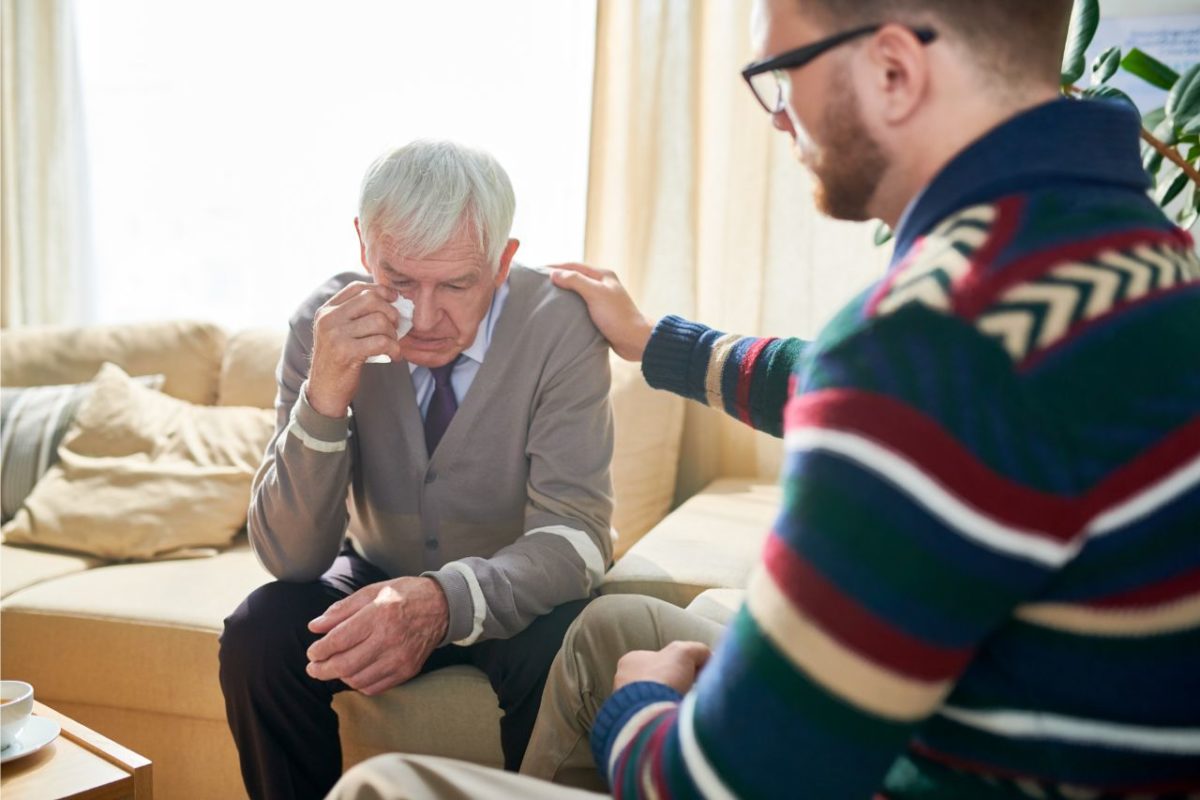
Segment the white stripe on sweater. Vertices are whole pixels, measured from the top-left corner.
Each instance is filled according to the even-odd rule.
[[[1196,458],[1135,495],[1097,515],[1086,528],[1089,537],[1102,536],[1133,523],[1166,505],[1200,482],[1200,455]]]
[[[675,701],[658,701],[645,706],[632,715],[618,733],[611,750],[607,770],[609,776],[610,786],[615,780],[615,766],[622,752],[627,748],[643,727],[659,714],[676,706]]]
[[[693,690],[684,698],[680,710],[678,728],[682,753],[691,778],[702,796],[708,800],[736,800],[736,796],[724,783],[704,754],[695,732],[695,710],[696,694]]]
[[[1153,728],[1034,712],[1001,710],[977,711],[947,706],[942,708],[938,713],[963,725],[1007,737],[1027,739],[1049,739],[1084,745],[1098,745],[1124,750],[1133,750],[1183,756],[1200,755],[1200,728]]]
[[[336,442],[331,442],[319,439],[308,433],[300,424],[296,414],[296,407],[294,406],[291,416],[291,420],[287,430],[290,434],[295,436],[308,448],[317,452],[326,453],[343,452],[347,446],[347,439]]]
[[[450,569],[462,574],[467,584],[472,602],[473,619],[471,632],[464,638],[451,643],[460,646],[467,646],[473,644],[481,635],[486,614],[488,609],[483,592],[476,575],[467,565],[457,561],[452,561],[444,564],[443,569]]]
[[[916,464],[900,455],[862,436],[842,431],[814,428],[805,428],[786,434],[785,441],[789,452],[820,450],[846,457],[891,483],[963,536],[998,552],[1054,567],[1062,566],[1078,552],[1079,543],[1064,544],[1038,535],[1032,531],[1006,525],[968,504],[931,478]]]
[[[570,543],[583,562],[588,582],[585,590],[589,593],[601,583],[605,570],[605,563],[603,555],[592,538],[580,530],[561,525],[556,525],[537,528],[527,531],[524,536],[542,533],[560,536]]]

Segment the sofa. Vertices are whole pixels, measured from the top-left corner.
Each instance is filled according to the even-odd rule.
[[[217,678],[218,638],[224,617],[253,589],[271,579],[254,558],[243,533],[212,557],[117,563],[78,553],[0,544],[0,675],[33,683],[39,700],[152,759],[155,791],[159,798],[232,798],[244,796]],[[612,396],[616,435],[614,465],[616,560],[599,591],[648,593],[722,621],[731,616],[780,500],[775,486],[755,479],[722,478],[672,511],[684,401],[646,387],[637,366],[614,360]],[[102,327],[17,329],[0,332],[0,386],[13,387],[88,382],[107,361],[133,375],[164,375],[161,392],[195,404],[271,408],[275,394],[274,371],[283,339],[282,331],[250,330],[230,333],[212,324],[179,321]],[[346,765],[388,750],[435,754],[500,766],[497,701],[482,673],[464,665],[430,673],[372,699],[347,691],[336,698]]]

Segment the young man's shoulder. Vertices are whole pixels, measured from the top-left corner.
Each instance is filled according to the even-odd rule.
[[[1200,277],[1200,265],[1191,236],[1171,224],[1149,200],[1129,193],[1047,191],[1008,197],[956,211],[916,242],[902,261],[863,299],[862,320],[867,323],[895,316],[911,316],[914,308],[954,318],[999,345],[1016,365],[1023,364],[1143,304],[1172,301],[1177,293],[1191,292]]]

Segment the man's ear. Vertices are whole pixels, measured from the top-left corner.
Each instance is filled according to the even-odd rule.
[[[370,272],[367,262],[365,241],[360,226],[359,217],[354,217],[354,225],[360,244],[360,258],[363,268]]]
[[[510,271],[513,259],[519,247],[519,240],[510,238],[500,257],[499,267],[496,273],[494,284],[497,288],[506,280]]]
[[[869,79],[875,102],[863,104],[864,110],[869,112],[866,106],[873,106],[878,118],[888,125],[902,124],[914,115],[927,97],[930,89],[931,70],[929,48],[918,39],[908,27],[893,23],[883,26],[866,45],[871,72]]]

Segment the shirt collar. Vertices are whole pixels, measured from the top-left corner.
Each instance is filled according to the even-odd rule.
[[[1063,98],[1041,104],[1002,123],[956,155],[910,203],[898,222],[892,265],[899,263],[914,242],[950,214],[972,205],[1064,181],[1121,186],[1144,193],[1149,187],[1149,180],[1141,163],[1138,143],[1141,123],[1135,111],[1123,102],[1092,100],[1077,101]]]
[[[481,365],[490,346],[495,326],[498,319],[503,305],[509,291],[509,285],[507,279],[495,291],[489,308],[478,327],[475,339],[470,346],[463,350],[455,363],[460,364],[463,358],[470,359]],[[421,368],[410,362],[409,366],[410,374]]]

